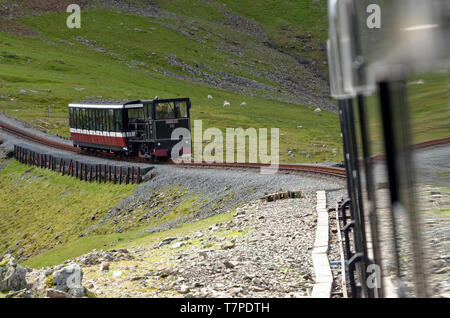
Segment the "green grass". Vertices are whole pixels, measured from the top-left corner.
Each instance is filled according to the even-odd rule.
[[[431,74],[417,75],[410,79],[412,81],[417,81],[420,79],[424,81],[424,85],[412,85],[408,87],[408,91],[410,103],[411,122],[413,143],[417,143],[430,140],[442,138],[450,136],[450,70],[443,72],[439,72]]]
[[[162,232],[152,233],[151,234],[136,230],[118,234],[95,235],[74,240],[68,244],[54,248],[28,260],[23,264],[35,268],[41,268],[47,266],[52,266],[60,263],[67,259],[80,256],[95,249],[129,248],[135,246],[153,244],[159,242],[164,238],[173,236],[182,237],[186,235],[205,228],[217,223],[222,223],[232,219],[232,212],[218,215],[199,221],[182,225]]]
[[[279,60],[266,52],[255,50],[250,38],[217,23],[209,27],[228,35],[244,54],[244,57],[235,57],[219,49],[224,43],[220,38],[212,37],[202,44],[188,38],[180,33],[155,23],[152,19],[98,10],[83,12],[81,29],[66,29],[65,24],[66,14],[49,14],[19,18],[19,22],[40,32],[42,37],[34,38],[4,33],[0,33],[1,48],[0,53],[0,95],[4,96],[0,103],[5,106],[8,115],[24,120],[47,132],[68,137],[67,104],[73,101],[101,96],[105,99],[136,99],[158,97],[190,97],[193,103],[192,119],[203,119],[203,128],[216,127],[224,131],[228,127],[280,128],[280,157],[282,162],[320,162],[324,160],[337,161],[341,159],[338,116],[324,111],[318,116],[308,107],[284,103],[257,97],[245,96],[229,91],[216,89],[160,74],[155,69],[186,75],[182,69],[169,65],[167,55],[174,54],[184,62],[190,65],[202,64],[212,68],[247,77],[278,87],[267,78],[256,78],[251,69],[256,68],[270,72],[276,70]],[[74,38],[93,39],[92,45],[103,48],[111,53],[97,52]],[[287,156],[288,149],[310,152],[313,157],[307,158],[303,155],[298,155],[293,159]],[[327,144],[329,149],[336,148],[339,156],[335,157],[314,145]],[[231,56],[243,63],[237,68],[228,63]],[[229,100],[233,107],[224,109],[223,100]],[[244,108],[239,106],[242,101],[246,101],[248,106]],[[18,94],[21,89],[29,91],[24,95]],[[206,98],[209,93],[215,97],[212,101]],[[138,28],[146,32],[136,32],[133,28]],[[205,27],[211,22],[204,20]],[[250,61],[254,66],[245,66]],[[257,63],[260,59],[268,63]],[[82,92],[75,88],[86,88]],[[29,93],[32,89],[39,93]],[[211,16],[205,13],[204,19]],[[146,63],[138,65],[136,61]],[[50,117],[47,111],[50,105]],[[51,88],[51,92],[43,91]],[[305,80],[306,87],[309,81]]]
[[[327,66],[321,62],[326,59],[326,51],[323,51],[328,33],[327,6],[326,1],[294,0],[223,0],[219,2],[225,3],[236,12],[253,19],[265,27],[268,33],[269,38],[274,45],[282,50],[301,57],[314,60],[319,64],[315,65],[326,75],[328,72]]]
[[[181,235],[185,232],[230,218],[230,213],[213,217],[209,219],[185,225],[157,234],[150,234],[143,229],[162,225],[179,218],[187,219],[201,207],[205,202],[200,195],[186,193],[186,189],[171,186],[148,194],[145,202],[136,201],[130,206],[126,207],[117,214],[110,214],[110,209],[135,191],[135,185],[121,185],[90,183],[80,181],[72,177],[64,176],[52,171],[24,165],[14,160],[0,172],[0,229],[0,254],[8,251],[18,258],[21,263],[35,268],[58,264],[69,258],[76,257],[87,253],[94,249],[108,249],[135,241],[141,238],[156,240],[165,235]]]
[[[229,212],[210,217],[199,221],[185,224],[162,232],[154,233],[142,236],[128,241],[124,240],[120,243],[115,246],[118,248],[129,248],[134,246],[147,245],[152,244],[158,242],[167,237],[183,237],[187,235],[203,229],[208,228],[213,225],[219,223],[223,223],[233,219],[233,212]],[[236,234],[232,236],[238,236]]]
[[[65,244],[43,252],[22,263],[33,268],[40,268],[48,266],[52,266],[60,263],[67,259],[80,256],[89,252],[94,249],[109,249],[113,247],[115,242],[119,242],[123,240],[133,240],[136,236],[143,235],[143,232],[134,232],[132,233],[128,232],[124,234],[119,234],[115,233],[102,235],[94,235],[73,240],[70,242]]]
[[[326,1],[296,0],[225,0],[211,1],[173,0],[155,0],[154,3],[167,10],[182,15],[186,15],[186,8],[189,7],[188,14],[190,18],[200,19],[210,21],[226,21],[225,16],[218,10],[226,10],[251,19],[263,26],[271,43],[280,50],[307,59],[316,60],[316,66],[325,76],[328,72],[327,66],[322,63],[326,59],[325,44],[328,29]]]
[[[411,83],[407,87],[407,97],[410,127],[411,127],[411,142],[415,144],[426,141],[443,138],[450,136],[450,92],[448,88],[450,84],[449,70],[439,72],[435,72],[424,74],[417,74],[407,79],[407,83]],[[373,154],[382,153],[384,148],[382,137],[382,124],[379,106],[379,101],[377,96],[374,94],[367,98],[367,114],[372,152]],[[423,79],[424,85],[411,85],[411,84]],[[359,125],[357,128],[359,132]]]
[[[14,161],[0,172],[0,253],[9,250],[18,251],[23,248],[22,258],[34,256],[42,252],[71,242],[91,226],[115,205],[134,191],[135,185],[121,185],[88,183],[66,176],[62,176],[48,170],[26,166]],[[95,213],[96,220],[91,219]]]

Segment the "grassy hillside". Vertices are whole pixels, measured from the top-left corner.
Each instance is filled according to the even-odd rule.
[[[304,0],[260,0],[256,1],[248,0],[224,0],[201,2],[203,1],[175,0],[156,0],[152,2],[168,10],[186,15],[184,8],[190,6],[189,15],[193,18],[208,19],[212,20],[223,19],[223,16],[217,14],[217,9],[228,10],[249,18],[264,26],[267,33],[267,41],[278,49],[293,55],[320,71],[325,77],[328,72],[328,67],[326,63],[326,43],[328,26],[327,15],[327,1],[320,0],[316,1]]]
[[[11,253],[26,265],[37,267],[57,264],[69,258],[76,257],[95,249],[107,249],[143,238],[155,238],[177,231],[173,228],[191,228],[199,224],[210,224],[228,218],[233,209],[239,204],[234,192],[223,191],[217,194],[217,199],[206,197],[202,191],[198,192],[181,185],[168,185],[160,183],[158,187],[142,195],[142,188],[138,189],[136,185],[121,185],[89,183],[48,170],[24,165],[14,160],[0,172],[0,254]],[[217,215],[191,225],[188,223],[220,211],[226,213]],[[131,197],[132,201],[120,202]],[[149,234],[161,230],[161,234]]]
[[[112,8],[109,1],[97,1],[99,5],[82,10],[82,29],[68,29],[65,24],[68,13],[47,12],[14,16],[0,19],[0,53],[0,111],[5,107],[8,115],[22,119],[43,130],[68,137],[67,104],[72,101],[90,98],[119,99],[133,99],[189,96],[193,101],[192,118],[204,120],[203,128],[217,127],[223,130],[228,127],[281,128],[280,155],[283,162],[320,162],[324,160],[341,160],[338,119],[335,114],[325,111],[318,115],[313,114],[314,107],[329,109],[333,103],[329,100],[326,82],[321,79],[312,65],[301,64],[295,57],[279,52],[284,46],[276,41],[286,41],[298,44],[314,41],[320,42],[324,34],[323,21],[323,2],[299,1],[295,4],[291,1],[258,1],[258,10],[249,10],[249,2],[225,1],[174,1],[151,1],[155,6],[136,9]],[[302,51],[286,44],[285,52],[296,52],[308,59],[308,54],[319,56],[321,51],[311,46]],[[231,108],[223,108],[223,100],[229,100]],[[121,1],[140,6],[143,1]],[[287,155],[289,150],[295,150],[295,158]],[[339,152],[335,158],[330,151],[334,148]],[[207,100],[208,93],[214,96],[213,100]],[[290,39],[280,38],[280,32]],[[245,100],[247,107],[239,106]]]
[[[407,79],[408,109],[410,117],[411,135],[412,143],[415,144],[426,141],[448,137],[450,134],[450,85],[450,70],[444,68],[436,72],[424,74],[416,74]],[[382,136],[382,124],[378,98],[375,94],[367,97],[369,128],[372,152],[376,154],[384,151]]]
[[[67,176],[61,176],[51,171],[27,166],[14,161],[0,172],[0,233],[0,253],[10,251],[24,260],[37,255],[44,251],[66,244],[75,240],[100,218],[107,213],[109,209],[133,192],[135,185],[121,185],[86,183]]]
[[[179,217],[193,213],[204,203],[196,195],[185,195],[181,189],[169,187],[149,194],[150,201],[140,206],[136,206],[115,217],[109,214],[112,208],[135,191],[136,185],[121,185],[88,183],[44,169],[24,165],[14,160],[7,167],[0,171],[0,241],[0,255],[6,252],[12,253],[22,261],[31,266],[42,266],[59,263],[68,258],[79,256],[93,249],[109,248],[120,243],[131,241],[147,235],[142,229],[149,227],[154,227]],[[150,204],[157,205],[157,213],[147,217]]]

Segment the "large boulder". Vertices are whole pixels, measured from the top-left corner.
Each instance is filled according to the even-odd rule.
[[[0,261],[0,292],[13,291],[18,291],[23,289],[27,287],[26,276],[27,271],[21,266],[17,263],[16,259],[9,254],[6,254]]]
[[[31,291],[40,296],[45,296],[46,289],[49,288],[53,287],[53,280],[52,271],[48,269],[38,271],[34,271],[27,276],[28,282],[31,282]]]
[[[54,272],[53,275],[53,279],[54,289],[67,293],[75,297],[83,297],[86,295],[86,291],[82,284],[83,272],[81,268],[76,264],[71,264],[59,270]]]

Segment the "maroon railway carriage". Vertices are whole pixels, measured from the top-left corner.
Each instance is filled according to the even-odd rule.
[[[154,100],[116,101],[93,100],[74,102],[69,105],[70,131],[74,146],[84,149],[103,150],[131,155],[137,155],[151,159],[170,158],[172,147],[180,141],[172,139],[172,132],[178,128],[184,128],[190,131],[190,98],[177,98],[175,99]],[[191,154],[191,140],[185,138],[186,146],[183,143],[182,154]]]

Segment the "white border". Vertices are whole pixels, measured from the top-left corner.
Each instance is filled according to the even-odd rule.
[[[317,191],[317,206],[316,208],[318,217],[317,222],[316,234],[314,246],[312,253],[312,257],[315,276],[315,284],[313,288],[311,297],[316,298],[330,298],[332,289],[333,277],[330,266],[329,260],[327,255],[329,238],[329,218],[327,210],[326,197],[326,191]]]
[[[138,108],[142,108],[144,104],[128,104],[124,105],[110,104],[112,105],[107,104],[101,105],[103,104],[69,104],[70,109],[71,108],[88,108],[107,109],[119,109]]]
[[[73,133],[87,135],[101,136],[110,137],[115,137],[119,138],[132,137],[136,136],[136,132],[116,132],[98,131],[88,130],[82,129],[70,128],[70,132]]]

